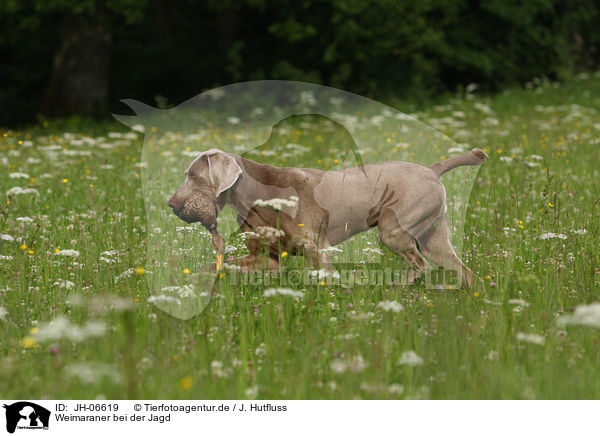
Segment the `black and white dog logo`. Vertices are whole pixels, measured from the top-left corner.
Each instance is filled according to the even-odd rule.
[[[48,429],[51,412],[45,408],[31,402],[22,401],[3,406],[6,410],[6,428],[9,433],[14,433],[16,429]]]

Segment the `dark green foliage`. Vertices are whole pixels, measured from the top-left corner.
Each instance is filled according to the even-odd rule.
[[[291,79],[327,84],[378,98],[394,96],[416,99],[475,82],[490,90],[543,76],[556,80],[571,70],[596,68],[600,60],[600,3],[596,0],[449,0],[443,1],[365,0],[242,0],[238,1],[98,0],[0,0],[0,124],[13,124],[34,119],[39,111],[61,43],[61,24],[65,15],[85,16],[101,9],[111,39],[107,107],[118,110],[119,98],[137,98],[156,105],[158,95],[161,105],[177,104],[207,88],[244,80],[267,79]]]

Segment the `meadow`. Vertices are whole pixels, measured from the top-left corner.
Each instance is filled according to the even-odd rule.
[[[83,120],[45,121],[20,131],[0,129],[0,398],[124,399],[128,398],[215,399],[600,399],[600,190],[600,73],[579,75],[560,84],[541,79],[491,96],[479,95],[475,86],[418,111],[405,108],[411,115],[467,148],[480,147],[490,156],[478,173],[469,197],[462,246],[462,260],[486,282],[483,288],[434,290],[419,282],[410,286],[331,286],[319,281],[284,291],[254,284],[227,284],[228,270],[219,289],[200,314],[181,320],[161,310],[149,286],[159,265],[148,260],[148,243],[166,233],[150,223],[144,206],[142,148],[144,136],[118,123],[95,123]],[[327,168],[335,158],[328,135],[296,135],[290,152],[306,167]],[[350,249],[367,254],[380,249],[386,265],[401,265],[401,260],[377,245],[372,235],[366,234],[348,244]],[[159,211],[174,231],[207,241],[207,233],[198,226],[184,226],[164,206]],[[228,254],[244,254],[242,235],[228,239]],[[195,276],[194,264],[176,263],[179,280]],[[255,160],[285,165],[283,154],[259,153]],[[290,259],[290,265],[307,269],[301,258]],[[291,141],[287,137],[278,139],[284,149]],[[192,151],[180,142],[187,160]],[[172,242],[162,241],[159,246],[171,249]],[[212,257],[209,248],[198,256]]]

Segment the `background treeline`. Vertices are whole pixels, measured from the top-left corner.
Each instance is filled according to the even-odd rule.
[[[405,97],[419,99],[474,82],[489,90],[544,76],[556,80],[578,69],[596,68],[600,63],[600,0],[273,0],[0,0],[0,124],[7,126],[33,121],[39,116],[106,116],[112,108],[122,111],[117,99],[134,98],[155,105],[177,104],[208,88],[244,80],[267,79],[291,79],[327,84],[377,98]]]

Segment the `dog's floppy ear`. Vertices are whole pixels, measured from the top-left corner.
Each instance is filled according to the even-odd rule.
[[[233,186],[243,171],[233,157],[217,149],[208,150],[204,155],[208,162],[210,183],[215,190],[215,196],[217,197],[223,192]]]

